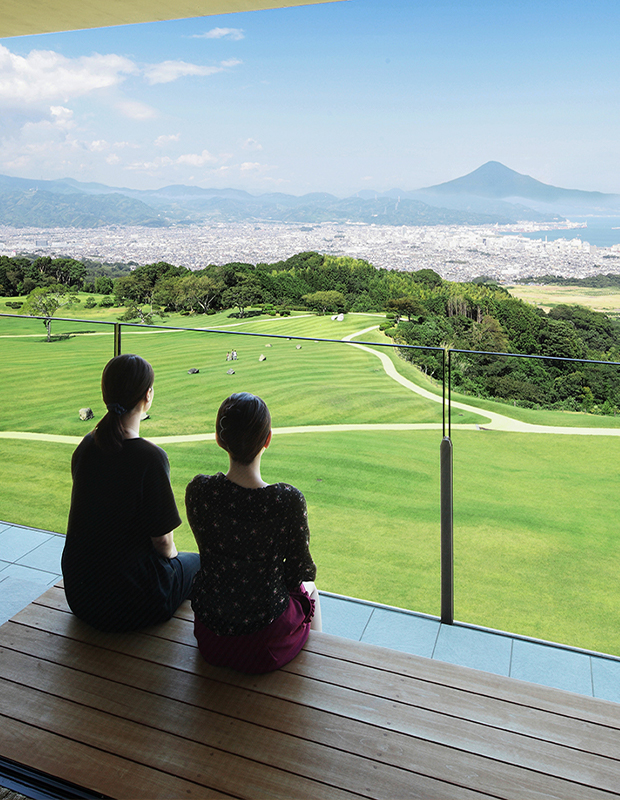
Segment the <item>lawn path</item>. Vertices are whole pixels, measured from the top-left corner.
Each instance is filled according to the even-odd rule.
[[[452,408],[468,411],[487,418],[490,421],[483,426],[477,425],[453,424],[452,429],[469,430],[473,429],[517,432],[587,435],[597,435],[620,436],[620,429],[584,428],[536,425],[511,418],[496,412],[492,412],[459,402],[453,401],[451,404]],[[429,400],[439,403],[443,403],[443,398],[415,384],[400,374],[387,354],[371,347],[351,342],[353,338],[363,335],[377,329],[380,326],[373,326],[343,337],[342,341],[349,342],[352,346],[373,354],[381,360],[384,370],[388,376],[406,388]]]

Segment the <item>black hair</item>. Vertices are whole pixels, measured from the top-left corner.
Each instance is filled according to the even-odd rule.
[[[260,397],[244,392],[233,394],[224,401],[219,408],[216,420],[216,431],[220,444],[230,455],[234,461],[247,465],[251,463],[265,445],[271,429],[271,415],[264,401]]]
[[[94,431],[95,444],[107,452],[119,451],[122,447],[124,432],[122,420],[123,415],[132,410],[145,396],[154,381],[154,372],[149,362],[139,356],[131,354],[124,354],[115,357],[108,362],[103,370],[101,384],[103,399],[109,411],[99,422]]]

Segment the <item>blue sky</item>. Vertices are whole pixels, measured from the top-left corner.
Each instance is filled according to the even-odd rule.
[[[51,179],[65,177],[135,188],[152,188],[178,183],[245,189],[251,193],[327,191],[343,197],[365,188],[411,190],[464,175],[491,159],[546,182],[567,187],[620,193],[620,4],[615,0],[510,0],[350,0],[339,3],[0,40],[0,173],[23,177]]]

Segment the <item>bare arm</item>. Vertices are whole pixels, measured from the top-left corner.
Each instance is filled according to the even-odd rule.
[[[179,554],[174,543],[173,532],[171,532],[165,535],[157,537],[151,537],[151,540],[156,551],[162,556],[166,558],[174,558]]]

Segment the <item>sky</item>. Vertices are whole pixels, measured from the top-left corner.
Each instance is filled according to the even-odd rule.
[[[616,0],[349,0],[333,3],[56,34],[0,39],[0,174],[37,179],[69,178],[143,190],[174,184],[243,189],[253,194],[327,192],[343,198],[362,190],[412,190],[460,177],[491,159],[555,186],[620,193],[620,3]]]

